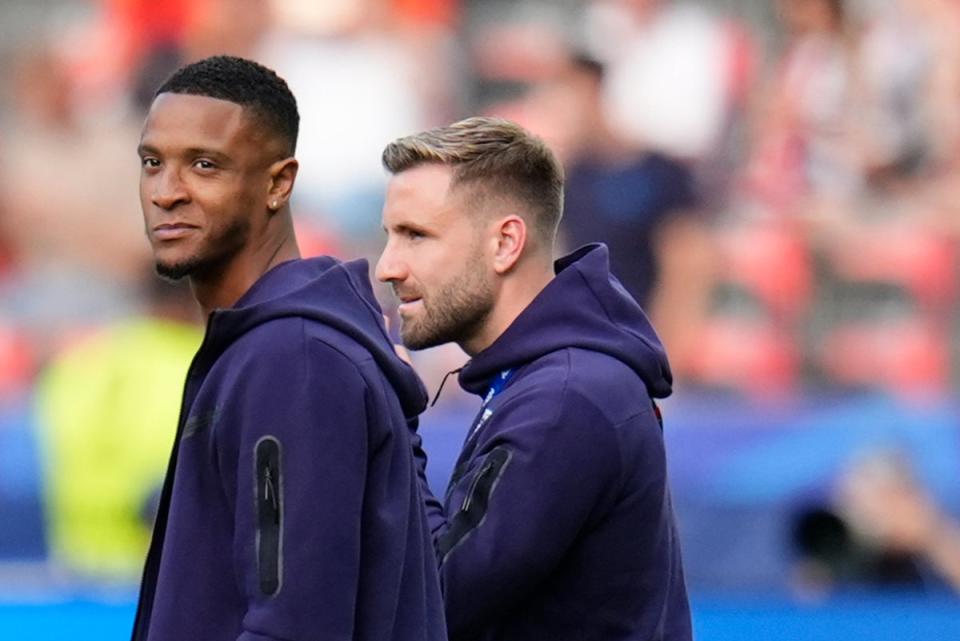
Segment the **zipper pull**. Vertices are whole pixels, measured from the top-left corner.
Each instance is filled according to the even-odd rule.
[[[270,502],[274,510],[275,514],[278,512],[278,498],[275,489],[273,479],[272,470],[268,465],[264,471],[264,499]]]

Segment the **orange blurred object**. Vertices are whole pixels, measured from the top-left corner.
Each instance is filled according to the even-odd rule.
[[[0,399],[15,397],[27,390],[36,371],[37,361],[33,348],[25,335],[12,326],[0,325]]]
[[[458,3],[454,0],[392,0],[393,7],[397,14],[406,19],[425,24],[433,24],[445,26],[453,26],[459,18]]]

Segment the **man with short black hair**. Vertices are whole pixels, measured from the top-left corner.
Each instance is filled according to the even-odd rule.
[[[294,154],[298,124],[297,104],[282,78],[255,62],[223,56],[203,60],[180,69],[159,89],[145,121],[139,146],[141,206],[158,273],[169,278],[187,278],[207,321],[206,336],[188,372],[175,445],[161,496],[154,536],[147,559],[133,634],[134,641],[289,641],[321,639],[443,641],[445,634],[438,580],[405,423],[425,406],[425,392],[412,370],[395,356],[372,293],[365,261],[343,263],[328,257],[300,260],[288,204],[298,168]]]
[[[555,158],[543,143],[512,123],[492,118],[473,118],[394,141],[384,150],[383,163],[392,174],[382,216],[388,239],[375,271],[379,280],[391,283],[398,298],[402,342],[415,350],[454,341],[472,357],[459,374],[460,386],[484,399],[469,431],[442,505],[428,494],[428,513],[438,554],[450,637],[456,641],[690,640],[691,622],[667,481],[663,436],[654,399],[670,394],[672,378],[662,346],[639,306],[609,272],[607,249],[601,245],[586,246],[554,263],[552,253],[563,201],[563,174]]]

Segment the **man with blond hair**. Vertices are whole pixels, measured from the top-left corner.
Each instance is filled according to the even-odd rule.
[[[553,249],[563,201],[563,171],[543,143],[512,123],[492,118],[473,118],[394,141],[384,149],[383,162],[391,174],[382,217],[388,240],[375,270],[379,280],[390,283],[399,299],[400,335],[407,348],[420,349],[454,341],[472,357],[459,374],[460,386],[482,398],[442,504],[431,496],[421,473],[441,574],[451,640],[690,640],[690,616],[668,488],[662,430],[654,400],[671,392],[671,374],[662,346],[640,307],[609,272],[607,248],[592,244],[554,262]]]

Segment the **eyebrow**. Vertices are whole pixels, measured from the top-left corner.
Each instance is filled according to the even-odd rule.
[[[426,235],[434,233],[430,226],[408,223],[401,223],[394,226],[393,230],[397,233],[413,232]],[[385,227],[384,229],[389,233],[389,232]]]
[[[191,156],[208,156],[223,160],[224,159],[229,159],[229,157],[223,152],[208,148],[197,147],[187,148],[185,154]]]
[[[223,152],[208,148],[198,147],[192,147],[187,149],[183,153],[187,156],[207,156],[218,160],[222,162],[231,160],[229,156]],[[159,155],[160,151],[152,145],[140,143],[137,148],[137,152],[139,156],[150,155]]]

